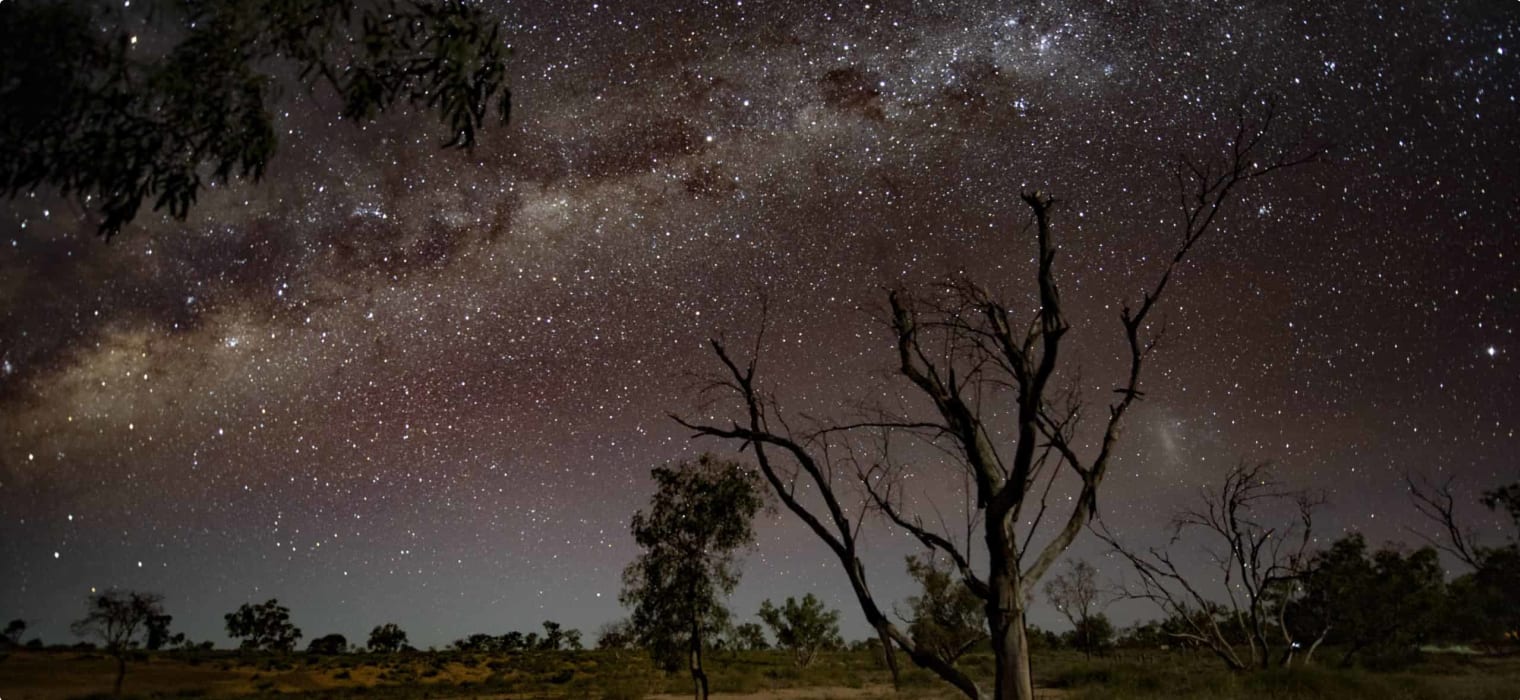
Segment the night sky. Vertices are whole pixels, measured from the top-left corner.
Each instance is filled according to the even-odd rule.
[[[729,2],[527,2],[500,6],[512,46],[513,121],[488,130],[473,151],[442,150],[446,132],[430,115],[395,113],[363,128],[341,121],[332,97],[291,88],[278,106],[281,148],[262,183],[235,182],[206,193],[184,223],[146,214],[107,245],[80,204],[41,193],[0,205],[0,618],[24,617],[46,642],[65,642],[89,591],[113,586],[162,592],[179,631],[226,645],[221,616],[244,602],[280,598],[308,638],[335,631],[359,641],[374,624],[397,621],[419,647],[557,621],[587,631],[619,616],[620,571],[637,554],[627,524],[651,494],[650,467],[733,445],[694,441],[665,414],[727,415],[727,405],[703,406],[695,389],[718,367],[704,342],[720,333],[745,346],[769,306],[761,380],[797,413],[844,417],[860,402],[892,404],[909,395],[880,317],[888,287],[917,288],[963,274],[1016,297],[1029,291],[1033,240],[1019,190],[1038,188],[1057,196],[1063,291],[1072,313],[1070,380],[1105,397],[1126,358],[1117,308],[1136,299],[1176,243],[1170,162],[1177,153],[1220,154],[1240,109],[1278,100],[1277,141],[1330,145],[1325,161],[1250,184],[1182,272],[1161,307],[1169,326],[1099,504],[1109,525],[1137,542],[1157,539],[1168,512],[1239,460],[1274,460],[1285,483],[1326,492],[1320,541],[1359,529],[1372,543],[1417,541],[1403,473],[1456,478],[1462,495],[1520,479],[1520,64],[1520,16],[1513,2]],[[763,598],[817,592],[845,612],[847,638],[866,629],[836,562],[788,513],[766,516],[733,606],[747,620]],[[867,529],[873,585],[886,601],[911,593],[900,559],[919,547],[879,522]],[[919,508],[955,506],[946,467],[921,461]],[[1499,519],[1471,501],[1464,512],[1489,542],[1500,536]],[[1119,575],[1089,534],[1072,551]],[[1042,601],[1032,621],[1053,626],[1056,617]]]

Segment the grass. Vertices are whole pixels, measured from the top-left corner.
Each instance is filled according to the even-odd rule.
[[[1184,699],[1294,700],[1319,698],[1382,700],[1514,699],[1520,686],[1520,660],[1460,658],[1448,656],[1431,657],[1408,668],[1390,672],[1376,672],[1359,668],[1343,669],[1320,665],[1247,673],[1232,673],[1205,655],[1154,653],[1144,660],[1118,657],[1088,661],[1077,658],[1046,657],[1046,674],[1035,673],[1042,686],[1061,689],[1073,700],[1120,698],[1141,700]]]
[[[664,673],[640,653],[611,651],[482,653],[451,652],[329,656],[287,655],[249,655],[228,651],[149,654],[129,664],[125,692],[135,700],[218,699],[224,698],[314,700],[419,700],[425,698],[492,698],[498,700],[635,700],[690,697],[692,685],[686,672]],[[1428,655],[1411,667],[1389,672],[1321,666],[1245,674],[1230,673],[1206,654],[1177,651],[1120,652],[1092,660],[1072,651],[1038,652],[1033,660],[1037,686],[1050,698],[1231,699],[1365,698],[1371,700],[1514,699],[1520,686],[1520,659],[1459,655]],[[894,696],[885,663],[871,651],[825,653],[809,668],[797,668],[784,652],[713,652],[706,663],[714,694],[753,696],[760,700],[870,699],[939,700],[959,697],[946,683],[903,660],[903,687]],[[17,652],[0,662],[0,695],[7,700],[76,700],[105,697],[114,675],[114,662],[99,654],[72,651]],[[989,688],[993,666],[990,654],[969,654],[959,665]]]

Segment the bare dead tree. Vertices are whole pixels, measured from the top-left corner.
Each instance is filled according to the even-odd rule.
[[[1126,590],[1126,597],[1154,602],[1180,628],[1169,632],[1172,636],[1206,646],[1234,671],[1289,664],[1299,644],[1292,636],[1285,618],[1292,604],[1295,584],[1307,566],[1312,535],[1313,511],[1323,501],[1306,493],[1286,490],[1272,478],[1269,463],[1234,466],[1217,489],[1202,489],[1198,503],[1179,512],[1173,521],[1171,538],[1166,546],[1141,550],[1120,541],[1112,532],[1100,526],[1097,535],[1130,564],[1136,575]],[[1202,539],[1199,546],[1212,566],[1207,577],[1180,565],[1174,555],[1180,544],[1194,535]],[[1258,519],[1260,511],[1287,504],[1294,506],[1297,519],[1285,526],[1271,526]],[[1218,585],[1206,588],[1202,581],[1216,577]],[[1280,636],[1280,646],[1272,637]]]
[[[1457,518],[1456,507],[1457,500],[1453,489],[1454,477],[1437,484],[1424,477],[1418,478],[1406,473],[1405,481],[1417,512],[1426,520],[1435,525],[1444,536],[1444,540],[1416,528],[1407,528],[1413,533],[1440,551],[1446,552],[1476,570],[1481,568],[1481,550],[1472,529],[1461,526]]]
[[[1177,246],[1137,303],[1124,305],[1119,320],[1129,353],[1128,369],[1118,383],[1094,448],[1085,457],[1076,436],[1084,414],[1080,396],[1053,388],[1069,324],[1056,276],[1057,243],[1053,223],[1057,200],[1036,190],[1020,196],[1031,212],[1037,255],[1032,287],[1039,306],[1027,319],[968,279],[953,282],[937,297],[917,297],[901,289],[888,294],[888,324],[895,339],[897,372],[934,407],[929,418],[874,419],[846,425],[800,425],[757,383],[756,374],[763,327],[748,358],[735,357],[721,340],[711,344],[724,372],[708,388],[734,399],[738,414],[725,421],[673,417],[697,436],[726,439],[754,452],[755,460],[783,503],[823,541],[840,561],[866,617],[886,646],[897,645],[917,664],[932,671],[973,699],[985,694],[967,675],[917,645],[885,615],[873,596],[857,548],[866,509],[847,510],[835,471],[865,473],[866,505],[934,550],[946,555],[969,588],[984,601],[995,661],[994,697],[1000,700],[1033,698],[1024,614],[1036,586],[1094,515],[1100,486],[1119,442],[1125,415],[1141,396],[1142,370],[1163,332],[1151,319],[1175,272],[1205,235],[1214,229],[1228,201],[1248,181],[1315,159],[1319,153],[1295,148],[1272,152],[1264,142],[1274,116],[1270,106],[1260,120],[1239,119],[1223,160],[1212,165],[1185,157],[1177,162]],[[932,527],[892,494],[890,463],[878,470],[858,468],[864,460],[841,446],[861,430],[906,432],[940,449],[966,478],[982,541],[976,546]],[[1058,474],[1075,477],[1078,491],[1070,500],[1049,498]],[[1033,537],[1043,521],[1065,508],[1055,531]],[[986,563],[973,566],[973,550]]]

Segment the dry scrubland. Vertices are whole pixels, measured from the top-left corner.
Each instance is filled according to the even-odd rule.
[[[181,652],[144,655],[130,663],[124,693],[128,698],[372,698],[379,700],[422,698],[556,698],[596,700],[649,700],[690,697],[689,679],[682,673],[667,674],[652,667],[640,653],[587,651],[485,654],[445,652],[386,655],[244,655],[234,652]],[[1229,674],[1208,656],[1184,652],[1118,652],[1088,661],[1076,652],[1037,653],[1034,660],[1042,698],[1373,698],[1377,700],[1478,698],[1513,700],[1520,696],[1520,657],[1490,658],[1432,655],[1404,670],[1384,672],[1319,667],[1243,675]],[[827,653],[808,669],[797,669],[783,652],[716,653],[709,661],[715,696],[743,695],[758,700],[864,699],[894,696],[886,670],[872,651]],[[109,697],[115,661],[99,652],[14,652],[0,662],[0,700],[64,700]],[[909,700],[958,697],[950,688],[922,671],[911,669],[897,697]],[[991,657],[973,655],[962,664],[983,677],[991,674]]]

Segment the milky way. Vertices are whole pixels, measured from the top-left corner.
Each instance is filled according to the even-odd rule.
[[[1237,113],[1277,101],[1277,139],[1330,146],[1325,161],[1249,187],[1187,265],[1164,304],[1169,328],[1102,500],[1105,519],[1128,532],[1146,532],[1209,479],[1239,460],[1275,460],[1284,481],[1327,493],[1325,536],[1361,529],[1371,541],[1414,541],[1402,473],[1454,476],[1464,495],[1519,477],[1520,239],[1517,235],[1520,20],[1508,3],[1251,3],[525,3],[498,7],[513,46],[514,117],[467,152],[440,149],[445,132],[425,115],[394,114],[362,127],[342,122],[331,97],[290,88],[279,107],[281,150],[264,181],[215,187],[182,222],[146,215],[107,245],[93,236],[82,205],[40,193],[0,207],[0,615],[26,618],[47,641],[63,641],[89,590],[114,586],[161,591],[183,632],[225,643],[220,616],[245,601],[279,597],[310,637],[398,621],[419,646],[557,621],[588,630],[618,616],[619,571],[635,554],[627,520],[648,499],[650,467],[728,445],[692,441],[666,415],[723,413],[699,402],[700,376],[715,369],[707,337],[750,338],[768,307],[763,382],[795,408],[825,415],[906,395],[879,319],[885,290],[966,275],[1013,294],[1025,291],[1032,250],[1020,190],[1038,188],[1057,196],[1062,280],[1075,325],[1071,340],[1088,391],[1108,391],[1123,350],[1116,309],[1137,297],[1175,245],[1169,166],[1177,153],[1219,154]],[[847,612],[847,637],[864,633],[843,575],[789,515],[767,518],[734,604],[747,617],[762,598],[816,591]],[[916,547],[881,524],[868,537],[880,596],[907,595],[900,559]],[[1490,538],[1498,523],[1474,504],[1467,515]],[[930,487],[921,507],[948,496]]]

